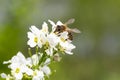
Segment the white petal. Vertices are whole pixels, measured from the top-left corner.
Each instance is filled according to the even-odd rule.
[[[38,71],[38,74],[41,79],[45,76],[44,75],[42,71]]]
[[[27,60],[27,65],[30,67],[32,67],[33,63],[31,57],[29,57],[25,60]]]
[[[46,22],[44,22],[42,26],[42,31],[46,33],[48,33],[48,26]]]
[[[58,20],[57,25],[63,25],[63,24],[60,20],[59,22]]]
[[[50,64],[51,60],[50,58],[47,58],[44,64],[46,65]]]
[[[9,65],[9,69],[10,67],[12,70],[16,70],[15,69],[20,67],[20,64],[18,63],[13,63]]]
[[[13,56],[11,60],[11,63],[18,63],[19,62],[19,58],[17,56]]]
[[[68,54],[71,55],[74,54],[70,51],[64,51]]]
[[[56,26],[54,22],[52,20],[48,20],[48,23],[49,21],[52,26]]]
[[[53,34],[49,34],[51,35],[48,35],[48,41],[51,47],[55,47],[58,43],[59,41],[59,37],[58,39],[57,35]]]
[[[29,32],[27,34],[29,39],[36,37],[35,36],[33,33]]]
[[[33,76],[32,80],[44,80],[44,73],[41,71],[36,70],[33,72]],[[34,74],[35,72],[35,76]]]
[[[32,69],[27,69],[26,75],[27,74],[28,75],[32,75],[33,72]]]
[[[11,60],[7,61],[4,61],[3,64],[6,64],[11,63]]]
[[[37,54],[34,54],[32,57],[32,62],[35,66],[36,65],[39,63],[39,58]]]
[[[24,64],[21,68],[21,72],[24,73],[26,73],[28,75],[32,75],[33,74],[33,70],[29,68],[25,65]]]
[[[75,46],[74,45],[69,43],[68,45],[68,49],[72,50],[73,49],[77,47]]]
[[[18,51],[17,56],[19,59],[20,63],[25,64],[26,63],[26,59],[24,55],[20,52],[19,53]]]
[[[51,74],[51,71],[49,67],[48,66],[44,66],[44,68],[43,66],[41,70],[47,75],[47,76]]]
[[[54,32],[57,26],[56,25],[53,21],[49,20],[48,19],[48,23],[49,21],[52,26],[52,31],[50,32]]]
[[[16,79],[17,80],[21,80],[23,76],[23,74],[21,73],[16,74],[14,75]]]
[[[46,49],[45,51],[47,54],[48,55],[52,56],[53,54],[53,49],[51,47],[50,49]]]
[[[30,29],[32,32],[33,33],[37,35],[41,32],[40,31],[37,27],[33,25],[33,26],[30,27]]]
[[[35,47],[37,45],[34,41],[30,40],[28,40],[27,44],[31,47]]]
[[[68,32],[66,31],[60,34],[60,36],[61,38],[68,39]]]

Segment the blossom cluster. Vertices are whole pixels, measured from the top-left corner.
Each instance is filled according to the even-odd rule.
[[[42,25],[42,29],[39,29],[35,26],[31,26],[29,29],[31,30],[27,33],[28,37],[27,45],[29,45],[28,52],[30,56],[26,58],[21,52],[18,52],[17,55],[13,56],[10,60],[2,62],[4,63],[2,64],[9,64],[8,67],[11,71],[10,74],[1,73],[1,77],[6,79],[7,80],[44,80],[49,77],[52,72],[52,71],[49,66],[53,61],[60,61],[61,57],[60,56],[61,52],[63,54],[73,54],[72,50],[76,47],[72,44],[72,40],[70,40],[68,34],[69,34],[68,31],[61,31],[63,32],[56,31],[58,25],[60,26],[64,25],[63,23],[59,21],[56,23],[50,20],[47,21],[52,25],[51,30],[48,29],[48,25],[45,21]],[[33,52],[34,50],[35,52],[35,53]]]

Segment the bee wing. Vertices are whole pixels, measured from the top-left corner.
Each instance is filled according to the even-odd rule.
[[[68,25],[66,24],[70,24],[74,23],[75,19],[71,18],[73,19],[70,19],[64,24]]]
[[[72,32],[77,33],[81,33],[80,30],[79,30],[76,28],[72,29],[69,30]]]

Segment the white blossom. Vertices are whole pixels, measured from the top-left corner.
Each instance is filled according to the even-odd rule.
[[[3,64],[6,64],[11,63],[12,64],[17,63],[27,65],[31,64],[28,62],[27,61],[23,54],[20,52],[18,52],[17,55],[14,56],[10,59],[12,60],[4,61]]]
[[[42,67],[41,70],[41,72],[42,70],[44,74],[48,76],[52,73],[51,72],[50,68],[46,65]]]
[[[28,34],[28,37],[29,39],[27,43],[30,47],[34,47],[37,46],[42,47],[42,45],[40,39],[40,31],[37,27],[33,26],[30,27],[31,32],[26,33]]]
[[[73,54],[73,52],[71,52],[73,48],[74,50],[75,46],[72,44],[68,42],[60,42],[61,49],[66,53],[69,54]]]
[[[32,76],[33,76],[32,80],[44,80],[44,73],[43,72],[39,70],[36,70],[34,71]]]

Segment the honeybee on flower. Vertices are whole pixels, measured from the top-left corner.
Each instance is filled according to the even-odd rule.
[[[52,71],[50,67],[48,66],[53,62],[51,61],[55,61],[59,62],[61,59],[60,53],[73,54],[72,50],[75,48],[77,48],[72,43],[73,38],[72,33],[79,33],[81,32],[77,29],[76,28],[72,29],[67,26],[67,24],[70,24],[74,22],[74,19],[70,19],[64,24],[60,21],[59,21],[55,24],[53,21],[49,20],[47,21],[52,25],[52,29],[50,32],[49,29],[48,25],[45,21],[44,23],[43,21],[42,28],[40,29],[33,25],[29,28],[30,30],[27,34],[28,39],[27,44],[28,45],[30,46],[28,53],[29,53],[30,57],[25,58],[25,56],[20,52],[17,53],[17,55],[13,56],[10,60],[2,62],[5,64],[9,64],[8,67],[11,71],[11,73],[9,74],[2,73],[1,76],[3,78],[7,80],[44,80],[51,75]],[[36,48],[35,53],[32,53],[31,48]]]
[[[73,29],[68,27],[68,24],[70,24],[74,23],[75,19],[70,19],[65,23],[63,24],[62,22],[58,21],[56,25],[54,24],[55,23],[50,20],[49,21],[54,27],[55,25],[54,33],[58,34],[58,36],[60,32],[61,33],[67,31],[68,33],[68,38],[69,40],[73,40],[72,32],[73,33],[80,33],[80,32],[77,28],[73,28]]]

